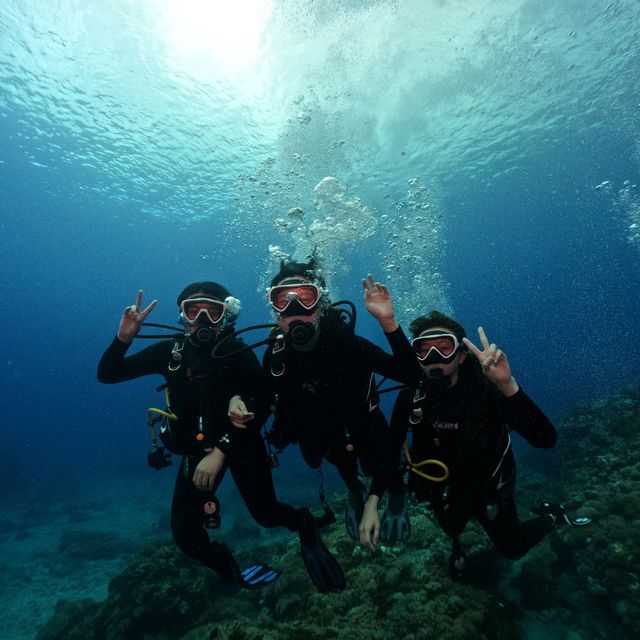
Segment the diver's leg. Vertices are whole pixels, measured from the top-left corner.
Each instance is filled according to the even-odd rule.
[[[476,518],[485,530],[495,546],[506,557],[515,560],[525,555],[531,548],[539,543],[554,527],[554,519],[547,514],[539,516],[524,522],[519,522],[515,502],[512,496],[502,504],[494,516],[488,509],[477,514]]]
[[[338,447],[334,450],[332,450],[326,459],[335,466],[339,474],[349,491],[358,492],[362,492],[362,483],[359,476],[358,467],[358,460],[356,454],[341,447]]]
[[[234,434],[234,447],[236,452],[231,451],[228,457],[230,471],[244,502],[255,521],[262,527],[270,528],[282,525],[292,531],[300,531],[302,517],[299,511],[292,506],[278,501],[276,495],[268,455],[264,441],[258,432],[247,431],[240,434]]]
[[[252,432],[248,432],[234,439],[234,445],[241,454],[238,456],[230,455],[229,464],[234,480],[249,511],[258,524],[264,527],[284,526],[299,533],[303,561],[311,579],[321,592],[343,590],[346,586],[345,576],[337,561],[322,542],[313,517],[307,509],[296,509],[288,504],[277,501],[265,444],[260,435]]]
[[[171,512],[171,525],[173,537],[176,544],[185,555],[198,561],[217,572],[226,580],[235,580],[235,563],[226,545],[210,542],[208,534],[204,527],[203,506],[212,497],[224,474],[224,470],[217,476],[215,490],[211,492],[201,492],[194,486],[192,478],[197,460],[184,456],[181,462],[174,489]]]
[[[452,550],[449,559],[449,569],[452,580],[457,581],[463,581],[468,567],[469,559],[467,555],[462,548],[459,538],[472,516],[468,513],[466,508],[443,502],[439,500],[437,502],[432,500],[431,504],[436,520],[441,529],[449,536],[452,542]]]
[[[345,505],[345,524],[348,535],[355,541],[359,541],[359,526],[363,515],[365,496],[365,487],[358,474],[358,462],[355,453],[338,448],[330,453],[327,459],[335,466],[348,489],[347,499]]]

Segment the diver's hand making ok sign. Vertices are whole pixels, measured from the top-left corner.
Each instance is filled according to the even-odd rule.
[[[138,289],[136,303],[125,308],[120,323],[117,335],[118,339],[123,343],[130,344],[139,332],[142,324],[148,315],[159,302],[154,299],[145,309],[141,311],[143,291]]]
[[[389,333],[397,329],[398,325],[394,315],[394,308],[392,298],[385,285],[375,281],[372,274],[368,274],[367,278],[362,280],[362,284],[364,291],[365,308],[376,318],[386,333]]]
[[[482,351],[466,338],[463,338],[463,342],[468,348],[477,358],[482,366],[483,372],[486,377],[497,386],[500,391],[507,397],[515,394],[520,389],[512,375],[510,366],[507,358],[503,351],[496,346],[495,342],[490,344],[485,333],[483,328],[479,327],[478,332],[482,346]]]

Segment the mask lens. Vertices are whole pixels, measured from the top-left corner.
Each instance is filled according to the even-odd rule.
[[[187,321],[193,323],[200,318],[207,319],[213,324],[218,323],[222,318],[226,309],[225,303],[210,299],[195,298],[183,301],[182,306],[182,314]]]
[[[423,361],[434,351],[444,358],[448,359],[454,357],[459,345],[456,336],[448,334],[440,334],[438,335],[416,337],[412,342],[412,346],[419,360]]]
[[[320,292],[318,287],[312,284],[297,284],[295,285],[281,285],[271,288],[269,292],[269,300],[271,305],[276,311],[281,312],[285,310],[289,306],[291,302],[296,301],[308,310],[312,308],[317,304],[320,297]]]

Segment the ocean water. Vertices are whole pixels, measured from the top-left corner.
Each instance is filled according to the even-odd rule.
[[[19,510],[42,559],[57,543],[61,528],[52,513],[75,500],[87,512],[96,496],[115,522],[119,504],[131,516],[120,526],[135,539],[154,524],[165,536],[173,470],[155,474],[146,468],[145,408],[158,402],[152,379],[108,387],[97,384],[97,361],[115,333],[120,313],[140,289],[159,302],[151,320],[176,323],[175,296],[188,282],[205,278],[223,282],[242,302],[241,327],[271,321],[264,292],[281,256],[304,257],[315,247],[325,259],[333,297],[354,299],[359,309],[358,332],[382,345],[385,340],[362,307],[360,279],[370,272],[390,286],[402,324],[435,307],[455,315],[472,335],[479,324],[507,352],[517,380],[555,421],[577,405],[604,398],[640,376],[636,347],[640,341],[640,4],[634,0],[545,2],[541,0],[375,0],[315,2],[311,0],[145,0],[139,1],[5,0],[0,7],[0,244],[2,251],[3,401],[0,410],[0,493],[8,521]],[[13,618],[28,621],[8,637],[30,638],[53,611],[55,590],[29,602],[24,587],[13,585],[8,600]],[[105,594],[109,574],[75,582],[67,575],[65,595]],[[308,481],[314,496],[317,482],[292,455],[288,468]],[[13,547],[4,548],[2,566],[11,567]],[[52,576],[30,572],[29,586]]]

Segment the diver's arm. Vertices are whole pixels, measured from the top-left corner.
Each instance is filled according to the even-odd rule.
[[[366,501],[364,507],[362,516],[359,527],[359,537],[361,545],[368,548],[372,551],[375,551],[379,543],[380,525],[380,518],[378,512],[378,506],[380,498],[376,494],[371,494]]]
[[[378,420],[373,420],[367,433],[370,439],[368,443],[370,451],[369,458],[372,464],[373,469],[371,485],[369,491],[369,497],[375,496],[378,500],[382,498],[398,468],[402,446],[406,438],[408,427],[408,418],[413,390],[405,389],[399,394],[394,407],[390,426],[380,412]]]
[[[523,390],[520,386],[516,393],[508,397],[502,396],[500,400],[504,420],[509,426],[523,437],[532,446],[540,448],[552,448],[556,445],[557,433],[553,425],[543,412]]]
[[[100,360],[97,370],[97,378],[100,382],[110,384],[130,380],[152,374],[163,374],[166,369],[169,360],[171,349],[171,341],[158,342],[133,355],[125,357],[130,345],[121,341],[117,336],[112,343],[106,350]]]
[[[397,455],[392,444],[388,426],[381,412],[378,411],[377,420],[374,418],[367,432],[368,441],[366,445],[369,450],[368,456],[372,479],[359,526],[359,535],[360,543],[374,552],[379,544],[380,520],[378,512],[378,505],[389,485],[398,461]]]
[[[394,440],[394,444],[397,448],[398,457],[400,454],[400,450],[406,441],[409,425],[409,421],[412,405],[414,390],[410,388],[400,391],[395,401],[390,420],[390,432]]]
[[[386,352],[381,348],[368,340],[359,336],[355,337],[358,348],[362,356],[363,361],[370,370],[378,374],[407,385],[417,385],[420,379],[421,372],[413,351],[401,327],[399,325],[394,332],[385,334],[392,348],[393,355]]]
[[[383,497],[389,485],[394,467],[397,467],[398,458],[397,454],[388,437],[383,439],[377,439],[376,444],[378,449],[375,453],[373,466],[371,483],[368,494],[369,497],[375,496],[379,499]]]
[[[463,338],[464,343],[472,354],[478,359],[482,367],[483,374],[499,395],[497,402],[502,411],[506,423],[526,439],[533,446],[541,448],[551,448],[555,446],[557,438],[556,430],[546,416],[532,400],[526,395],[513,376],[507,356],[495,343],[490,343],[483,328],[478,326],[478,333],[482,348],[478,348],[467,337]]]
[[[421,372],[410,344],[396,319],[392,297],[385,285],[375,281],[373,275],[369,274],[366,279],[362,279],[365,306],[368,312],[378,321],[386,336],[392,349],[393,355],[396,362],[377,354],[378,361],[377,365],[381,370],[373,368],[376,372],[406,384],[417,384],[420,379]]]
[[[411,386],[417,386],[422,376],[422,370],[419,364],[414,351],[408,339],[401,326],[398,326],[396,330],[390,333],[385,332],[385,336],[388,341],[393,353],[394,361],[394,366],[397,367],[403,377],[400,381]]]
[[[411,399],[411,390],[406,390],[401,392],[396,400],[394,411],[395,420],[392,416],[391,428],[386,430],[386,437],[380,437],[380,434],[375,434],[378,441],[379,450],[382,454],[379,463],[380,469],[375,469],[368,497],[365,503],[359,530],[360,544],[374,552],[379,544],[380,524],[380,518],[378,512],[379,503],[389,485],[392,473],[397,469],[400,457],[400,448],[406,437],[408,420],[407,421],[408,408],[407,399]]]
[[[254,417],[249,426],[259,430],[271,413],[271,395],[269,386],[270,382],[263,369],[256,355],[251,349],[242,354],[243,362],[237,370],[237,376],[235,385],[237,393],[232,394],[241,396],[249,412],[253,413]]]
[[[232,446],[235,435],[238,429],[249,429],[258,432],[270,414],[270,407],[268,381],[254,352],[250,350],[240,354],[229,371],[224,382],[227,392],[227,413],[230,423],[229,428],[217,445],[225,452]]]
[[[225,453],[217,447],[202,458],[196,467],[193,477],[193,482],[196,488],[202,491],[211,491],[214,486],[216,478],[223,466],[225,461]]]

